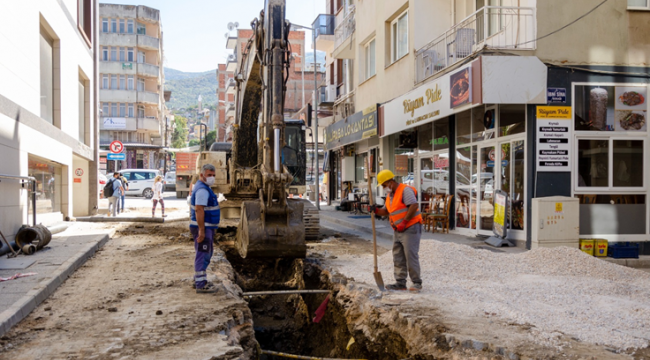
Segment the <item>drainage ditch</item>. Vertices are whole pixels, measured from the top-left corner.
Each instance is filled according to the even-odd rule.
[[[316,260],[308,259],[249,259],[243,260],[232,250],[226,250],[226,256],[234,269],[237,284],[245,292],[279,290],[314,289],[327,289],[331,291],[325,314],[318,323],[313,321],[317,309],[326,300],[327,294],[288,294],[253,296],[248,299],[248,306],[252,313],[255,336],[261,349],[297,355],[329,358],[352,359],[393,359],[418,358],[409,356],[406,342],[396,333],[388,332],[392,335],[371,340],[366,337],[367,329],[358,328],[352,324],[349,311],[345,307],[350,301],[338,298],[337,284],[332,284]],[[262,355],[259,359],[266,360],[284,359],[274,355]]]

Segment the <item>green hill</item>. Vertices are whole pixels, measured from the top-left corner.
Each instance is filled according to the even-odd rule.
[[[218,85],[216,77],[216,70],[212,70],[204,72],[184,72],[168,68],[164,68],[165,76],[165,90],[172,90],[170,102],[167,102],[167,107],[176,109],[189,107],[197,104],[199,93],[202,97],[203,105],[213,105],[217,102],[216,91]]]

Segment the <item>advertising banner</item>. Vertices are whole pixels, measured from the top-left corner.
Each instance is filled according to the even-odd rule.
[[[107,117],[103,119],[103,129],[110,130],[125,130],[126,128],[126,118],[117,118]]]
[[[572,148],[571,122],[571,107],[557,106],[537,106],[537,151],[536,158],[537,170],[541,172],[570,172],[570,152]]]
[[[505,238],[507,234],[506,220],[507,208],[507,200],[508,194],[500,190],[496,190],[494,196],[494,209],[493,232],[494,234],[502,238]]]

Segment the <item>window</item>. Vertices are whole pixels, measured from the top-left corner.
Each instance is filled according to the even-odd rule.
[[[107,74],[104,74],[102,77],[102,89],[109,89],[109,78]]]
[[[619,86],[593,85],[576,85],[574,93],[574,127],[576,131],[619,132],[629,133],[636,132],[647,132],[647,107],[646,102],[648,90],[646,86]]]
[[[391,63],[395,62],[404,56],[408,54],[408,11],[406,11],[391,23]]]
[[[144,79],[138,79],[137,90],[138,91],[145,91],[145,83]]]
[[[117,61],[117,48],[115,47],[111,47],[111,61]]]
[[[116,33],[117,31],[117,20],[115,19],[111,19],[111,32]]]
[[[137,34],[142,35],[146,35],[146,28],[144,24],[137,23]]]
[[[78,87],[79,91],[78,96],[79,101],[78,106],[79,111],[78,116],[79,131],[78,132],[78,140],[82,143],[87,144],[86,137],[86,130],[89,126],[89,119],[86,114],[89,115],[87,99],[89,98],[89,82],[81,72],[79,75],[79,82]]]
[[[61,205],[63,178],[63,167],[56,163],[28,154],[28,174],[36,178],[37,184],[37,191],[40,193],[38,205],[36,208],[36,214],[52,213],[61,211]],[[28,213],[32,214],[34,210],[30,204]]]
[[[132,34],[134,33],[134,21],[132,20],[128,20],[127,23],[127,33]]]
[[[525,122],[526,114],[525,112],[526,106],[522,104],[523,105],[499,105],[499,136],[503,136],[512,135],[525,132]],[[487,112],[491,110],[486,110],[486,116],[490,116]]]
[[[138,51],[138,57],[137,62],[140,63],[145,63],[145,53],[141,51]]]
[[[126,104],[124,103],[120,103],[119,107],[120,111],[120,117],[125,117],[126,115]]]
[[[145,116],[145,111],[144,106],[138,106],[138,117],[140,118],[144,118]]]
[[[107,103],[102,103],[102,116],[107,117],[109,116],[109,104]]]
[[[650,10],[650,1],[648,0],[628,0],[628,9],[635,10]]]
[[[109,56],[108,47],[104,47],[106,46],[102,47],[102,59],[103,61],[107,61],[109,60]]]
[[[119,85],[120,90],[126,90],[126,76],[120,74]]]
[[[102,32],[107,33],[109,32],[108,18],[103,18],[102,23]]]
[[[116,90],[118,89],[118,79],[117,75],[111,75],[111,89]]]
[[[441,150],[449,148],[449,121],[448,117],[443,119],[439,120],[433,122],[434,132],[433,136],[434,136],[433,140],[434,151]]]
[[[124,19],[120,19],[119,22],[119,32],[121,33],[125,33],[125,21]]]
[[[134,60],[134,48],[127,48],[127,61],[129,62],[133,62]]]
[[[120,47],[119,50],[119,60],[122,62],[124,62],[126,58],[125,55],[125,49],[124,47]]]
[[[129,75],[127,81],[127,90],[134,90],[134,77],[133,75]]]
[[[134,105],[133,103],[129,103],[128,106],[128,117],[134,117]]]
[[[600,188],[604,189],[639,188],[644,186],[643,174],[644,170],[644,139],[604,139],[578,139],[578,175],[577,184],[578,188]]]
[[[78,0],[78,16],[77,20],[78,22],[78,26],[82,33],[88,43],[92,43],[92,9],[91,0]]]
[[[375,75],[376,71],[375,66],[376,62],[375,61],[375,43],[377,42],[373,38],[365,47],[365,78],[366,80]]]
[[[362,153],[364,154],[357,154],[355,160],[356,164],[355,165],[355,178],[356,182],[367,182],[367,175],[368,177],[367,168],[367,153]]]
[[[54,125],[60,128],[60,112],[55,112],[54,108],[60,108],[60,101],[54,100],[54,92],[60,89],[60,76],[55,76],[55,71],[58,75],[59,70],[54,68],[54,63],[57,63],[60,58],[60,52],[57,45],[59,41],[50,30],[49,26],[45,27],[46,24],[42,24],[40,34],[40,43],[39,47],[40,53],[40,99],[41,109],[40,114],[41,118]]]
[[[111,116],[113,117],[117,117],[118,115],[117,107],[117,103],[111,103]]]

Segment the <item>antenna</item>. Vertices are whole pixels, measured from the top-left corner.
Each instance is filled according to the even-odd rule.
[[[227,33],[229,32],[225,33],[225,38],[228,39],[229,37],[229,33]]]

